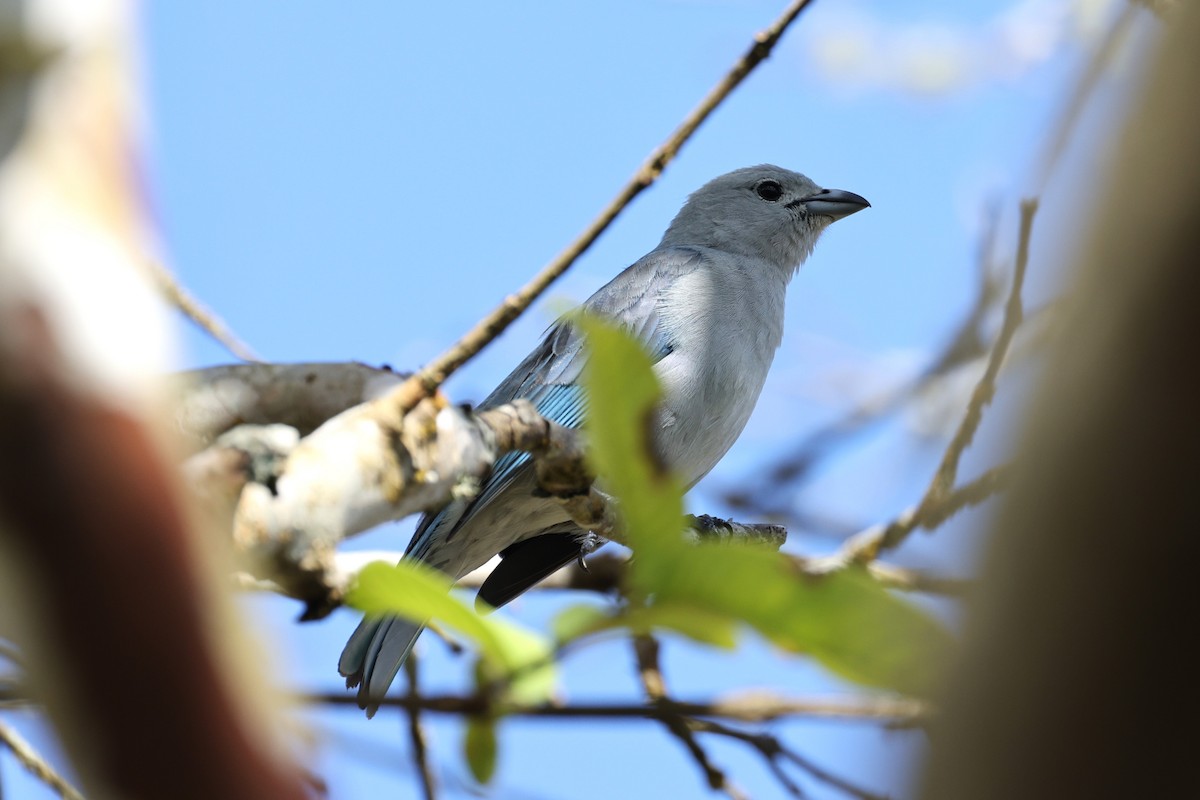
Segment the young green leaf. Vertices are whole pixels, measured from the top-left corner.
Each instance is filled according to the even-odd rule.
[[[728,649],[736,645],[736,620],[729,616],[691,605],[655,602],[648,606],[627,608],[609,613],[593,606],[578,605],[567,608],[554,619],[553,626],[556,641],[562,645],[596,633],[618,629],[626,629],[633,633],[674,632],[700,642]]]
[[[810,654],[833,672],[857,682],[918,695],[927,695],[933,687],[936,669],[951,640],[946,630],[922,611],[879,586],[863,570],[847,569],[820,577],[800,573],[785,555],[751,546],[699,545],[676,552],[670,569],[654,570],[643,579],[655,587],[655,603],[686,606],[744,621],[768,639],[789,650]]]
[[[588,398],[588,428],[591,457],[597,473],[603,476],[604,489],[618,497],[627,540],[637,552],[639,559],[654,560],[681,543],[683,526],[682,486],[655,449],[656,407],[661,395],[650,358],[641,345],[622,329],[597,317],[580,314],[574,321],[587,335],[588,359],[583,378]],[[644,592],[649,587],[634,586]]]
[[[475,780],[482,784],[487,784],[494,775],[497,761],[498,747],[496,732],[496,720],[490,716],[474,716],[467,718],[464,735],[464,755],[471,773]]]
[[[473,641],[480,649],[481,656],[492,680],[509,680],[508,697],[519,702],[534,703],[547,701],[553,694],[557,678],[550,644],[544,637],[499,618],[482,616],[450,593],[451,581],[444,574],[416,562],[403,561],[395,565],[379,563],[367,565],[360,573],[346,600],[350,605],[372,614],[397,614],[419,623],[436,619]]]

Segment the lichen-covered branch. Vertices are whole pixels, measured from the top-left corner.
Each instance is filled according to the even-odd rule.
[[[385,391],[401,379],[393,373],[356,364],[245,365],[197,371],[178,378],[176,424],[193,446],[208,445],[188,458],[183,468],[191,488],[215,520],[231,530],[235,549],[245,558],[249,572],[238,577],[240,586],[269,587],[307,602],[305,618],[320,618],[339,603],[353,576],[367,561],[361,555],[337,553],[342,540],[380,524],[443,505],[455,497],[470,496],[501,454],[517,449],[532,454],[540,490],[560,503],[574,522],[608,540],[624,540],[614,500],[593,485],[583,434],[548,421],[526,400],[476,413],[438,397],[423,401],[407,415],[399,415],[394,394]],[[696,540],[765,542],[778,547],[787,535],[779,525],[746,525],[702,515],[691,519],[691,537]]]
[[[282,424],[296,428],[300,435],[306,435],[339,413],[380,396],[403,381],[404,376],[386,368],[350,363],[244,364],[212,367],[183,373],[173,377],[169,383],[175,427],[191,452],[210,445],[222,434],[237,426],[247,424]]]
[[[196,459],[203,459],[208,468],[196,491],[217,496],[238,483],[238,475],[222,472],[220,464],[241,475],[242,484],[232,515],[233,544],[258,574],[275,582],[289,595],[308,600],[307,617],[322,616],[341,600],[335,556],[338,545],[346,538],[385,522],[444,504],[454,497],[471,493],[500,453],[519,448],[539,455],[539,472],[553,495],[570,489],[572,495],[589,492],[591,479],[585,470],[577,433],[543,420],[525,400],[477,415],[437,398],[424,401],[406,415],[398,418],[388,396],[344,410],[289,447],[275,448],[254,436],[252,445],[231,442],[225,434],[212,448],[240,453],[242,457],[218,457],[211,448],[193,457],[191,465],[199,475]]]

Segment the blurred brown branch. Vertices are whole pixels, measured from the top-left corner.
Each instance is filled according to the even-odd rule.
[[[419,709],[411,708],[408,712],[408,730],[415,770],[420,779],[424,800],[437,800],[437,784],[429,758],[427,737],[421,719]],[[411,654],[404,664],[409,696],[419,696],[419,658]]]
[[[506,704],[502,710],[506,716],[534,718],[641,719],[661,720],[666,715],[724,718],[741,722],[764,722],[793,717],[890,724],[904,727],[922,724],[930,714],[927,705],[916,700],[891,696],[862,695],[849,699],[798,699],[764,692],[742,694],[705,702],[673,700],[659,704],[582,703],[535,705]],[[470,695],[426,695],[421,697],[395,696],[380,699],[380,706],[456,715],[478,715],[489,711],[489,698]],[[358,708],[356,699],[341,692],[300,694],[301,701]]]
[[[1193,381],[1194,347],[1200,336],[1198,251],[1200,247],[1200,161],[1194,155],[1200,135],[1200,98],[1190,77],[1200,74],[1200,6],[1182,2],[1151,57],[1151,67],[1122,99],[1122,115],[1112,134],[1089,144],[1099,177],[1085,189],[1095,205],[1070,258],[1072,301],[1042,369],[1021,430],[1017,479],[995,518],[963,633],[963,647],[944,683],[941,708],[919,796],[925,800],[995,800],[1073,797],[1185,797],[1195,795],[1196,712],[1200,710],[1193,660],[1186,654],[1195,629],[1196,499],[1200,476],[1200,424]]]

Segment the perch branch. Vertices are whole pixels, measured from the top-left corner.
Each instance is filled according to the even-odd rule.
[[[515,450],[532,453],[539,488],[559,503],[575,523],[607,539],[623,540],[615,504],[592,484],[582,433],[544,420],[526,400],[474,414],[430,399],[399,421],[403,427],[395,433],[379,417],[389,415],[386,397],[344,411],[302,439],[286,425],[242,426],[223,433],[211,447],[192,456],[184,468],[194,492],[208,500],[213,513],[231,518],[235,548],[246,557],[248,573],[235,578],[242,587],[273,589],[306,602],[305,619],[321,618],[339,604],[354,574],[378,554],[339,554],[336,547],[346,538],[381,523],[443,504],[457,496],[469,496],[499,454]],[[742,524],[707,516],[691,517],[692,538],[707,541],[746,541],[781,546],[787,531],[776,525]],[[207,435],[223,426],[230,407],[222,405],[220,424],[208,419],[195,427]]]

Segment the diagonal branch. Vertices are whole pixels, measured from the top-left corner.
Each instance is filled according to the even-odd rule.
[[[945,452],[941,463],[918,509],[918,516],[923,516],[929,508],[942,501],[956,483],[959,464],[962,455],[972,441],[982,419],[983,410],[995,396],[996,379],[1014,336],[1024,317],[1022,291],[1027,268],[1033,220],[1038,207],[1037,199],[1027,199],[1021,203],[1021,216],[1018,248],[1010,292],[1006,304],[1002,327],[993,346],[984,374],[976,385],[963,419]]]
[[[887,800],[882,796],[871,792],[817,765],[810,760],[783,746],[779,739],[771,734],[745,731],[710,720],[692,720],[688,722],[695,731],[715,734],[740,741],[750,745],[762,755],[781,784],[795,797],[803,797],[803,793],[782,768],[780,761],[789,761],[815,778],[858,800]]]
[[[768,28],[756,34],[750,47],[664,142],[655,149],[613,199],[576,239],[518,291],[509,296],[457,342],[396,389],[397,401],[403,415],[421,400],[430,397],[446,379],[499,335],[515,320],[559,277],[585,252],[637,195],[654,183],[686,142],[700,126],[761,62],[766,59],[787,29],[812,0],[793,0],[782,14]]]
[[[969,484],[955,490],[962,455],[972,442],[982,420],[983,411],[995,395],[997,378],[1013,339],[1024,318],[1022,292],[1028,264],[1032,226],[1038,207],[1038,199],[1022,200],[1017,255],[1001,328],[991,350],[984,373],[976,385],[961,422],[945,451],[941,461],[924,495],[916,508],[881,529],[873,528],[851,538],[836,558],[864,564],[875,559],[881,552],[898,547],[918,528],[933,529],[962,507],[981,502],[1000,488],[1008,477],[1007,468],[995,468]]]
[[[241,360],[251,362],[261,362],[259,356],[233,332],[223,320],[194,297],[166,267],[156,261],[148,260],[145,263],[152,279],[166,299],[197,326]]]
[[[83,796],[48,764],[14,729],[0,721],[0,744],[9,749],[13,754],[18,762],[37,778],[43,782],[60,797],[66,800],[83,800]]]
[[[1012,465],[1004,465],[990,469],[978,478],[955,489],[935,503],[910,508],[889,523],[873,526],[849,538],[834,556],[809,560],[810,567],[819,571],[852,563],[872,565],[881,553],[899,546],[917,528],[934,529],[960,510],[979,504],[1001,491],[1008,485],[1012,472]],[[962,588],[961,582],[941,583],[946,579],[934,579],[931,588],[941,586],[946,594]],[[889,579],[887,566],[880,569],[870,569],[871,574],[885,585]],[[907,575],[894,575],[898,585],[891,588],[906,588],[903,584]],[[920,580],[914,575],[914,584]]]
[[[662,720],[667,730],[683,744],[704,774],[708,786],[712,789],[725,792],[732,800],[744,798],[743,793],[730,783],[724,771],[712,763],[707,753],[701,746],[684,718],[676,715],[669,715]],[[635,635],[632,639],[639,677],[648,700],[656,704],[668,704],[665,683],[659,660],[660,644],[652,635]]]

